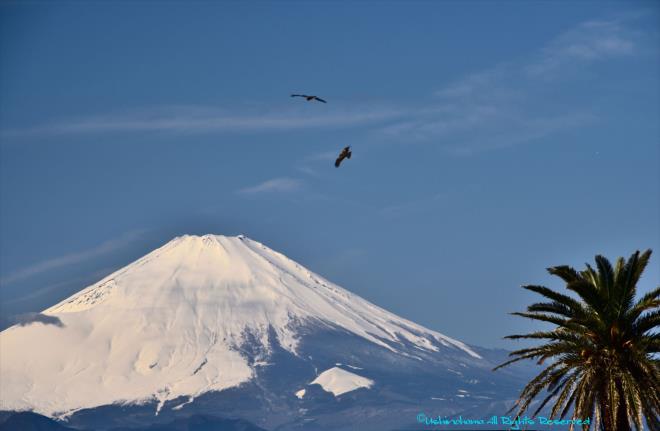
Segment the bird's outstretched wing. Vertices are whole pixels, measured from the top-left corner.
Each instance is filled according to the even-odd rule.
[[[341,153],[337,159],[336,159],[335,163],[335,167],[338,168],[345,157],[343,153],[342,154]]]
[[[327,103],[325,100],[318,97],[315,97],[316,100],[323,103]]]
[[[291,97],[307,97],[306,95],[298,94],[291,94]]]

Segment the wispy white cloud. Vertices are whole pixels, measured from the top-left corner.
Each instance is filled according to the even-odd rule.
[[[302,186],[303,182],[299,180],[290,178],[273,178],[256,185],[244,188],[239,190],[238,193],[243,194],[277,193],[290,192],[299,190]]]
[[[318,177],[319,176],[319,172],[316,170],[308,166],[299,166],[298,165],[297,170],[303,173],[314,177]]]
[[[137,230],[126,233],[119,238],[110,240],[92,248],[79,252],[72,253],[39,262],[9,274],[0,279],[0,285],[4,286],[45,272],[72,265],[81,263],[90,259],[107,254],[120,249],[137,240],[144,235],[145,230]]]
[[[564,76],[570,78],[577,71],[598,61],[612,60],[632,55],[637,51],[637,33],[629,28],[623,20],[591,20],[580,24],[560,35],[523,59],[501,63],[490,68],[469,74],[445,86],[436,92],[437,104],[426,107],[380,127],[380,132],[391,139],[404,139],[408,142],[432,142],[445,148],[453,155],[471,155],[479,152],[505,148],[534,142],[565,131],[591,125],[598,121],[597,110],[587,102],[581,105],[571,104],[563,105],[556,95],[562,93],[561,80],[552,79]]]
[[[594,113],[577,111],[565,114],[556,114],[551,116],[527,118],[521,115],[507,123],[507,127],[503,129],[492,128],[481,135],[470,138],[460,145],[448,146],[449,153],[460,156],[469,156],[480,152],[513,147],[519,145],[532,143],[538,140],[560,132],[574,129],[596,123],[599,119]],[[516,127],[509,127],[515,123]]]
[[[20,137],[52,135],[87,134],[117,132],[164,132],[187,133],[280,131],[303,129],[349,127],[385,121],[401,114],[399,110],[389,107],[366,105],[355,107],[342,106],[321,110],[314,110],[295,108],[286,108],[274,111],[235,108],[231,111],[222,108],[191,106],[161,107],[139,110],[120,114],[93,116],[71,119],[19,129],[11,129],[1,132],[6,137]]]
[[[602,21],[593,20],[582,23],[576,27],[562,34],[543,48],[539,56],[525,66],[525,71],[532,75],[545,75],[561,73],[562,69],[571,68],[601,60],[629,55],[635,51],[635,33],[626,27],[618,20]]]
[[[6,299],[3,301],[6,306],[33,300],[51,295],[55,292],[62,291],[66,291],[73,286],[77,286],[77,291],[82,286],[92,283],[103,278],[117,269],[113,267],[107,267],[83,276],[80,276],[50,284],[45,286],[25,293],[24,295],[15,297],[11,299]]]
[[[437,96],[449,99],[466,97],[475,95],[484,88],[488,88],[499,80],[504,76],[510,72],[507,71],[508,65],[502,64],[489,69],[472,73],[450,84],[435,93]]]
[[[627,27],[622,20],[591,20],[579,24],[559,35],[537,51],[516,62],[504,62],[487,69],[471,73],[437,91],[436,95],[442,98],[455,101],[469,97],[475,97],[481,100],[485,97],[491,98],[495,95],[505,97],[520,93],[514,90],[522,84],[547,76],[551,73],[558,75],[586,66],[598,60],[614,59],[634,54],[639,43],[637,32]]]
[[[598,121],[598,115],[585,108],[573,108],[567,112],[549,112],[537,113],[528,107],[534,100],[515,102],[503,99],[481,102],[466,103],[440,116],[422,113],[417,117],[383,127],[380,132],[393,139],[405,138],[405,142],[432,142],[443,147],[451,154],[465,156],[487,151],[506,148],[533,142],[553,134],[593,124]]]

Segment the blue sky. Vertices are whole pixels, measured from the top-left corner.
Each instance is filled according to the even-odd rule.
[[[4,317],[41,310],[182,233],[247,234],[386,309],[471,344],[516,348],[501,336],[530,329],[527,321],[507,315],[537,299],[518,287],[523,284],[561,285],[546,275],[545,267],[564,263],[580,267],[599,252],[611,258],[652,247],[660,255],[660,88],[659,37],[660,7],[654,2],[380,2],[18,3],[0,3],[0,303]],[[639,287],[643,292],[660,283],[657,254]],[[353,158],[336,170],[331,163],[343,146],[353,146]],[[298,92],[316,94],[329,101],[326,105],[288,97]]]

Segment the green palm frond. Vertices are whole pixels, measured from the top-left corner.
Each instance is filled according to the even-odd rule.
[[[573,313],[578,314],[584,311],[582,304],[571,297],[567,295],[560,294],[548,288],[543,286],[533,285],[527,285],[521,287],[542,295],[559,303],[564,305],[573,311]],[[550,268],[549,271],[551,271],[555,268]]]
[[[649,331],[652,329],[660,326],[660,310],[655,310],[655,311],[645,314],[635,321],[634,325],[633,330],[638,333],[644,333]],[[660,305],[656,305],[657,309]]]
[[[548,268],[547,270],[550,274],[555,275],[561,278],[567,283],[573,282],[582,279],[581,274],[576,271],[576,270],[569,266],[559,266]]]
[[[660,286],[645,295],[630,309],[625,319],[633,321],[640,315],[645,311],[651,309],[660,307]]]
[[[518,312],[514,312],[509,314],[531,319],[555,324],[562,327],[569,327],[575,323],[570,320],[553,316],[549,314],[541,313],[532,313]]]
[[[573,312],[570,307],[564,304],[557,302],[552,302],[550,303],[536,303],[528,306],[527,310],[530,312],[544,312],[553,313],[565,317],[573,317]]]

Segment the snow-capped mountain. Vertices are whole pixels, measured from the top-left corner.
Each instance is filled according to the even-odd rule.
[[[371,408],[387,399],[422,406],[436,398],[452,399],[441,407],[464,408],[465,400],[494,403],[499,400],[497,391],[510,394],[511,381],[496,389],[490,369],[493,364],[482,351],[390,313],[315,274],[295,262],[247,237],[203,236],[181,236],[41,313],[58,324],[38,323],[14,326],[0,333],[0,410],[29,410],[52,417],[75,418],[78,411],[91,412],[102,406],[127,406],[167,417],[221,407],[223,415],[256,419],[251,411],[278,410],[278,416],[258,416],[259,421],[302,430],[310,417],[318,430],[329,400],[350,396],[363,408]],[[254,400],[254,407],[232,404],[235,397]],[[404,391],[395,388],[402,374],[408,380]],[[421,381],[432,377],[436,389]]]

